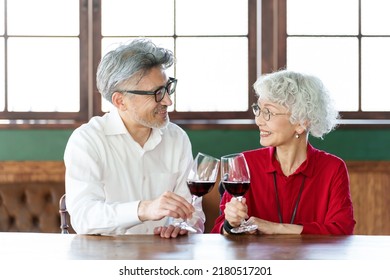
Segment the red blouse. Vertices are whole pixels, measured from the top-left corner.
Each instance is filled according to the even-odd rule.
[[[293,224],[298,224],[303,226],[302,234],[323,234],[344,235],[353,234],[355,223],[349,185],[349,176],[344,161],[333,155],[314,148],[308,143],[307,152],[307,160],[291,175],[287,177],[283,174],[279,162],[274,158],[275,147],[270,147],[244,152],[250,170],[251,186],[246,195],[249,217],[254,216],[272,222],[279,222],[278,206],[274,181],[275,173],[280,212],[283,223],[290,223],[297,200],[299,190],[302,185],[302,190]],[[221,200],[220,209],[222,214],[216,220],[212,233],[220,233],[223,225],[225,204],[231,200],[232,196],[225,192]]]

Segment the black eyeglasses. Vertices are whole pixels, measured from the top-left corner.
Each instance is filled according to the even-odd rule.
[[[177,81],[177,79],[170,77],[166,85],[161,87],[154,91],[145,91],[137,90],[119,91],[121,92],[134,94],[141,95],[153,95],[155,96],[155,100],[157,103],[162,101],[162,100],[167,92],[169,96],[170,95],[171,95],[175,92]]]
[[[271,112],[268,108],[260,109],[259,105],[257,104],[252,104],[252,107],[251,105],[254,115],[257,117],[259,117],[261,113],[265,121],[269,121],[271,117],[272,114],[272,116],[281,115],[289,115],[289,113],[277,113]]]

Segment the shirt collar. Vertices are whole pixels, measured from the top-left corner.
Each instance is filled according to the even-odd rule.
[[[307,158],[305,162],[296,170],[302,173],[307,177],[312,177],[314,172],[315,161],[315,157],[317,150],[309,143],[308,142],[307,149]]]
[[[308,142],[307,149],[307,157],[306,161],[301,164],[301,166],[293,173],[296,174],[301,173],[307,177],[311,177],[313,175],[314,169],[315,154],[317,150],[309,143]],[[268,157],[270,163],[266,169],[267,174],[268,173],[272,173],[278,170],[280,170],[280,164],[276,159],[274,155],[276,150],[275,146],[271,148],[269,148],[267,157]]]
[[[106,118],[106,122],[104,126],[104,130],[106,135],[114,135],[127,134],[129,133],[122,119],[119,114],[118,110],[113,110],[108,113],[106,113],[105,118]],[[164,129],[154,128],[152,128],[152,131],[150,136],[146,143],[145,142],[144,149],[147,150],[151,150],[158,145],[161,141]]]
[[[128,132],[121,118],[117,109],[115,109],[105,114],[106,122],[104,128],[105,134],[108,135],[127,134]]]

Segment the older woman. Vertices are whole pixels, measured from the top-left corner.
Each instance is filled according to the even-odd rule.
[[[350,193],[348,172],[344,161],[336,156],[314,148],[308,141],[309,134],[321,138],[335,127],[338,113],[334,108],[326,89],[319,79],[312,76],[285,70],[261,76],[254,86],[259,101],[252,106],[256,121],[260,134],[260,143],[264,148],[244,152],[251,175],[251,186],[242,202],[238,201],[225,191],[220,206],[222,215],[217,218],[212,233],[231,233],[231,228],[238,226],[243,218],[248,222],[257,225],[257,231],[250,233],[267,234],[325,234],[344,235],[353,234],[355,222],[353,215],[353,208]]]

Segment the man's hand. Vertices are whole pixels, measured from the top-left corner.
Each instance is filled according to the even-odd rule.
[[[195,210],[193,206],[184,198],[172,192],[166,191],[161,196],[154,200],[141,201],[138,208],[138,216],[141,222],[152,220],[160,220],[165,217],[172,217],[178,219],[180,218],[184,220],[192,218],[192,214]]]
[[[154,230],[154,234],[156,235],[160,235],[160,237],[169,239],[170,238],[175,238],[179,236],[188,234],[188,230],[184,230],[178,227],[173,227],[175,226],[171,225],[167,227],[156,227]]]

